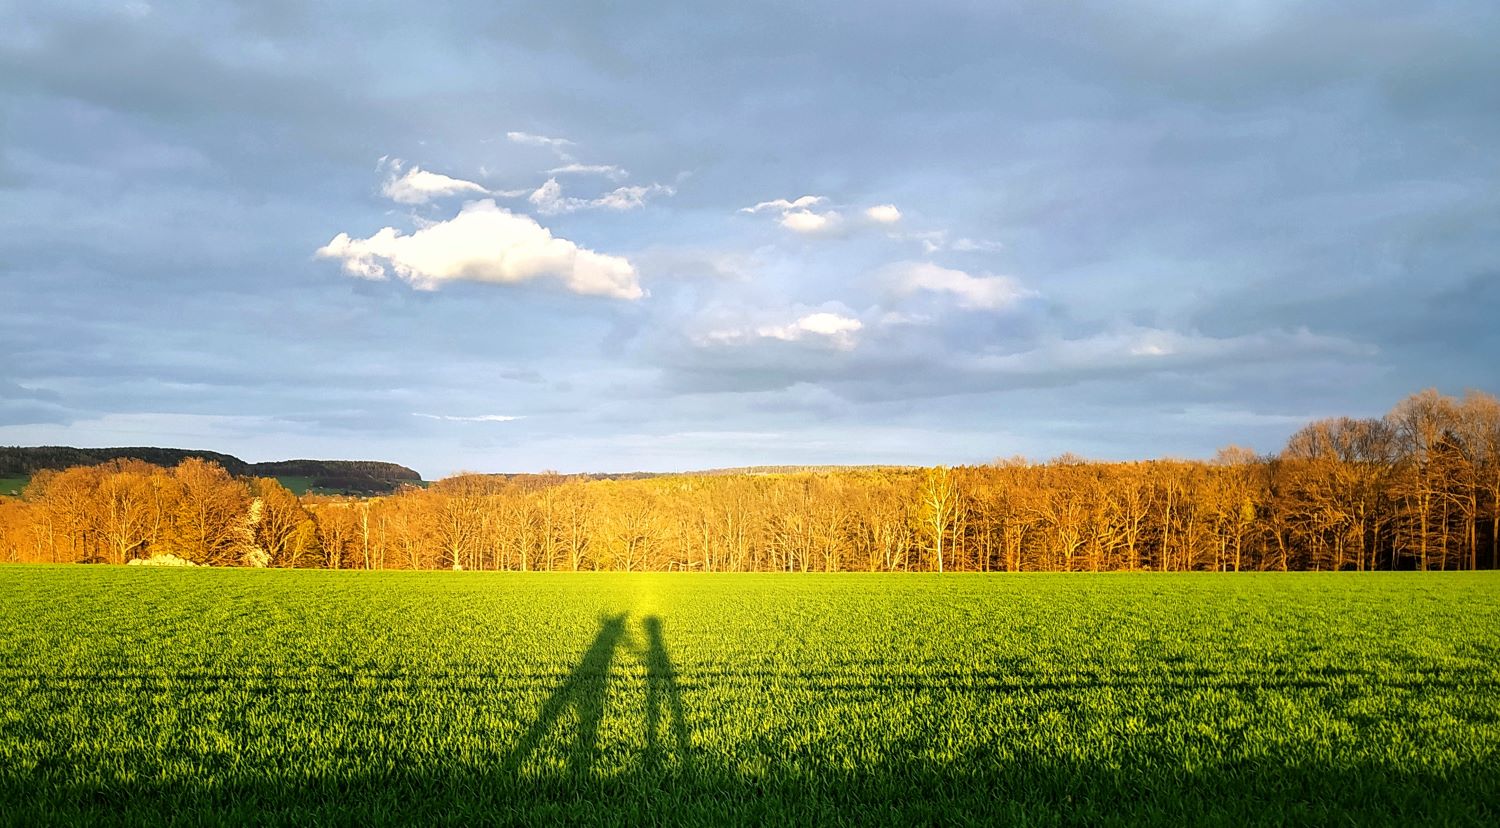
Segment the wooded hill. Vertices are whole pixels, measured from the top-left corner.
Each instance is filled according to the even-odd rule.
[[[26,447],[0,447],[0,478],[26,478],[45,470],[63,470],[71,467],[96,465],[116,460],[138,460],[162,467],[172,467],[191,457],[215,463],[235,477],[301,478],[306,480],[308,488],[336,492],[363,494],[383,494],[393,492],[402,485],[420,483],[423,478],[415,470],[393,463],[376,461],[311,460],[303,459],[256,463],[250,463],[228,454],[203,450],[151,447],[80,448],[57,446]]]

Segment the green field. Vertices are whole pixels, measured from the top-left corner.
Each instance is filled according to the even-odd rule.
[[[30,481],[30,477],[0,477],[0,496],[14,496],[18,495],[23,491]]]
[[[316,572],[11,566],[0,572],[0,821],[16,825],[65,822],[322,824],[522,822],[904,824],[1495,824],[1500,818],[1500,575],[775,576]]]
[[[305,495],[314,489],[314,478],[303,476],[279,476],[274,478],[283,486],[295,494],[299,496]]]

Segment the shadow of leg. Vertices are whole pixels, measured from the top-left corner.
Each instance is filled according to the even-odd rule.
[[[603,713],[608,674],[616,650],[625,631],[625,613],[601,620],[600,629],[591,645],[573,671],[551,694],[543,704],[536,720],[519,739],[502,764],[508,773],[515,773],[537,749],[541,741],[569,707],[573,708],[578,718],[578,731],[568,760],[577,772],[587,772],[596,757],[598,732]]]
[[[664,694],[672,716],[675,754],[681,770],[691,771],[693,762],[690,731],[686,718],[674,666],[665,647],[661,619],[651,615],[644,622],[648,640],[646,659],[647,676],[647,762],[653,766],[659,766],[662,754],[659,735],[662,700]]]

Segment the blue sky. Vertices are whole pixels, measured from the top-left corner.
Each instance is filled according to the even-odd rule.
[[[0,3],[0,444],[165,445],[218,449],[254,460],[306,457],[393,459],[432,477],[460,470],[665,470],[766,463],[966,463],[1006,456],[1207,456],[1230,442],[1272,452],[1308,418],[1378,414],[1419,388],[1495,390],[1500,325],[1500,7],[1493,3],[749,3],[707,14],[700,4],[449,4],[437,12],[409,4]]]

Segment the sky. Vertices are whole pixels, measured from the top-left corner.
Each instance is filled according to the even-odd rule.
[[[0,3],[0,445],[157,445],[220,450],[254,461],[300,457],[392,460],[433,478],[459,471],[664,471],[761,464],[952,464],[1071,453],[1092,458],[1207,457],[1230,443],[1271,453],[1311,418],[1378,415],[1422,388],[1500,390],[1500,3],[1475,2],[1008,2],[671,4],[523,3],[84,2]]]

